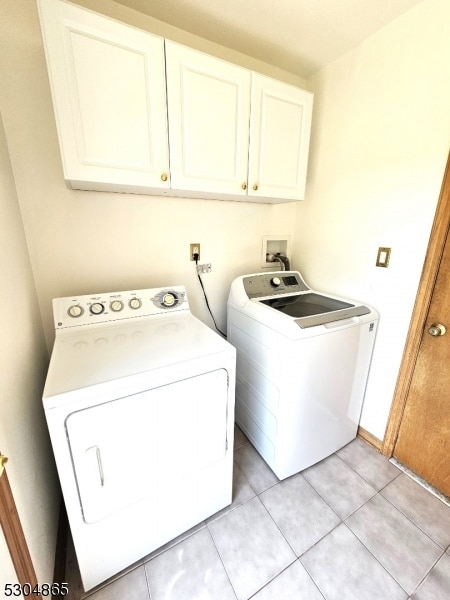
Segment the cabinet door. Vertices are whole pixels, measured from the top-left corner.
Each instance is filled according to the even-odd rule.
[[[154,187],[170,187],[164,63],[164,43],[163,39],[70,4],[54,0],[38,0],[43,35],[63,163],[65,178],[73,188],[121,191],[142,191]]]
[[[166,40],[166,57],[169,134],[172,188],[204,192],[223,193],[246,196],[250,94],[251,73],[247,70]]]
[[[309,146],[313,97],[311,93],[253,72],[252,85],[248,189],[249,196],[256,196],[295,200],[303,199],[305,186]]]

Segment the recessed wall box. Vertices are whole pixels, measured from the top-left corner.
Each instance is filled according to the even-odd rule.
[[[291,259],[291,235],[281,235],[267,235],[263,236],[261,260],[261,266],[264,268],[269,268],[274,269],[274,263],[266,261],[266,254],[274,254],[281,253]]]

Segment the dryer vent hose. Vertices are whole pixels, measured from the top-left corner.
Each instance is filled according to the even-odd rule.
[[[267,253],[266,256],[266,261],[269,262],[279,262],[280,264],[281,270],[284,270],[289,271],[290,269],[290,262],[287,256],[284,255],[280,253],[273,254]]]

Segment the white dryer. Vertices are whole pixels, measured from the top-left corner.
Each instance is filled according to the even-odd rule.
[[[228,343],[191,314],[184,286],[142,290],[61,298],[53,300],[56,336],[43,397],[44,408],[84,588],[90,589],[229,504],[232,498],[232,481],[235,369],[235,349]]]
[[[232,282],[228,303],[228,340],[237,348],[236,422],[280,480],[312,465],[333,453],[356,437],[379,317],[374,309],[351,300],[328,295],[311,290],[297,271],[277,272],[240,276]]]

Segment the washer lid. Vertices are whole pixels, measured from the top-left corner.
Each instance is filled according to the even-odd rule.
[[[354,304],[312,292],[307,293],[273,298],[258,301],[288,316],[296,318],[296,322],[300,327],[305,328],[316,326],[356,316],[359,316],[370,313],[370,308],[361,305],[357,306]]]
[[[338,300],[316,293],[311,292],[306,294],[279,297],[263,300],[261,302],[292,317],[299,318],[313,315],[317,315],[347,308],[353,307],[355,305],[342,301]]]

